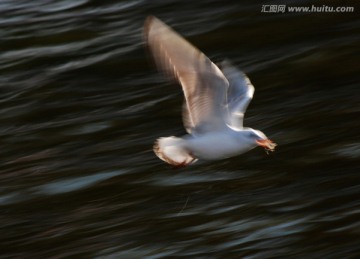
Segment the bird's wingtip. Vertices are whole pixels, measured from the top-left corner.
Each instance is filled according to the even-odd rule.
[[[153,22],[155,17],[152,15],[148,15],[150,16],[147,16],[145,20],[143,29],[145,37],[146,37],[147,33],[148,34],[150,27]]]
[[[218,63],[219,67],[222,69],[228,67],[232,67],[233,65],[231,61],[227,58],[225,58],[225,59]]]
[[[154,20],[155,16],[151,15],[148,15],[145,20],[145,27],[148,25]]]

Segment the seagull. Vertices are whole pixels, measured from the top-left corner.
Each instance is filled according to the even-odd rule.
[[[156,155],[162,160],[176,167],[185,167],[199,160],[219,160],[235,156],[246,152],[258,146],[264,147],[267,152],[275,150],[276,144],[265,136],[263,132],[251,128],[243,127],[244,114],[253,96],[255,89],[246,75],[235,67],[227,59],[217,66],[203,53],[163,22],[154,16],[148,16],[145,22],[144,29],[144,36],[145,42],[158,68],[181,84],[185,99],[183,106],[183,124],[188,134],[182,137],[162,137],[156,140],[153,149]]]

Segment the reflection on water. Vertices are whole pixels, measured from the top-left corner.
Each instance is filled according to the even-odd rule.
[[[88,258],[165,258],[170,256],[244,258],[354,258],[360,253],[358,244],[360,208],[359,154],[360,150],[357,120],[359,113],[357,76],[359,68],[357,60],[358,24],[356,13],[328,14],[267,14],[261,13],[261,5],[247,0],[241,4],[236,1],[200,1],[187,5],[180,1],[64,1],[1,1],[0,6],[1,47],[0,70],[0,116],[1,158],[0,191],[1,255],[5,258],[83,257]],[[197,164],[181,170],[173,170],[158,160],[152,152],[152,144],[157,137],[185,133],[181,121],[182,94],[180,88],[160,76],[148,60],[142,44],[142,28],[145,17],[150,14],[158,16],[184,35],[216,62],[226,57],[248,74],[256,88],[255,97],[246,115],[245,124],[264,131],[280,145],[275,153],[267,155],[260,148],[228,160]],[[302,5],[305,1],[292,1],[294,5]]]

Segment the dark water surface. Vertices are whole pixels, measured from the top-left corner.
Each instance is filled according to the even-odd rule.
[[[0,191],[0,258],[174,258],[360,258],[360,226],[359,49],[359,12],[338,14],[324,13],[309,14],[301,13],[261,13],[262,2],[246,1],[148,1],[42,0],[34,1],[0,1],[0,138],[1,142]],[[256,88],[255,97],[246,115],[245,124],[263,131],[279,144],[277,151],[268,156],[260,148],[231,159],[208,163],[200,163],[186,169],[172,170],[152,153],[152,143],[157,137],[184,134],[181,119],[182,94],[179,86],[165,80],[152,66],[142,44],[142,28],[145,18],[150,14],[158,16],[185,36],[216,62],[227,57],[248,74]],[[338,6],[357,1],[327,1]],[[290,2],[296,5],[312,2],[299,0]]]

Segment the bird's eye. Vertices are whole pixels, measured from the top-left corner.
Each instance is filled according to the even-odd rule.
[[[251,133],[249,134],[251,138],[256,138],[257,136],[258,135],[253,132],[249,132]]]

